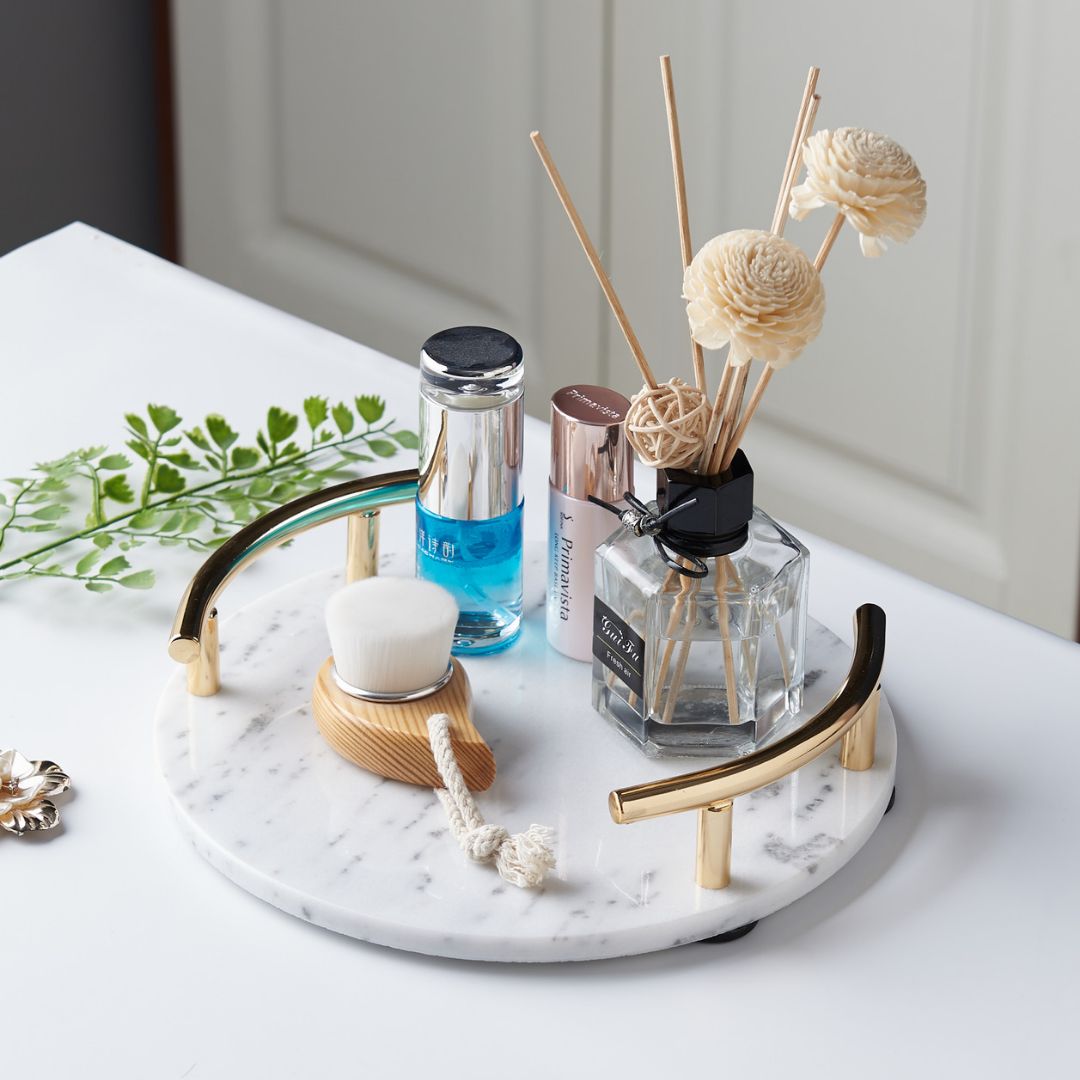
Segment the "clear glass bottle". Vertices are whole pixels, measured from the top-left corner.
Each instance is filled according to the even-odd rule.
[[[752,504],[752,472],[741,453],[719,483],[684,473],[661,474],[658,502],[650,508],[658,515],[681,502],[695,500],[694,512],[672,518],[670,534],[658,536],[662,546],[626,525],[597,550],[594,613],[593,706],[651,755],[706,754],[715,757],[736,757],[751,752],[777,733],[802,707],[809,552],[798,540]],[[686,577],[667,564],[671,558],[704,577]]]
[[[522,531],[523,501],[520,484],[523,426],[523,368],[521,347],[511,335],[489,327],[456,327],[431,336],[421,352],[420,440],[420,482],[416,502],[416,575],[448,589],[460,606],[453,651],[459,654],[492,652],[509,646],[519,636],[522,610]]]

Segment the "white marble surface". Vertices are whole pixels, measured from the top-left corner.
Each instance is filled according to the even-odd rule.
[[[1080,647],[957,598],[801,531],[812,552],[811,610],[849,643],[851,613],[860,602],[876,601],[890,617],[886,680],[900,741],[897,804],[856,858],[812,893],[766,919],[745,939],[594,963],[551,965],[474,964],[368,946],[286,915],[223,881],[182,835],[157,765],[152,720],[162,686],[175,669],[163,647],[177,598],[199,559],[171,552],[153,593],[94,596],[51,582],[0,588],[0,743],[58,761],[74,777],[62,833],[51,840],[0,842],[6,983],[4,1075],[35,1076],[50,1062],[88,1080],[269,1080],[350,1073],[463,1080],[504,1070],[529,1080],[603,1070],[625,1076],[737,1074],[845,1078],[1068,1076],[1075,1072],[1074,1019],[1080,1005],[1080,883],[1075,766],[1080,750],[1075,688],[1080,684]],[[27,463],[118,436],[120,412],[151,401],[169,402],[190,418],[214,409],[249,427],[273,404],[297,403],[307,394],[383,393],[393,415],[412,415],[416,370],[226,290],[85,228],[71,228],[0,259],[0,348],[4,421],[0,428],[0,471],[17,476]],[[343,533],[327,527],[247,570],[228,588],[223,615],[342,558]],[[526,423],[526,535],[542,538],[547,484],[545,427]],[[538,1019],[544,1036],[523,1053],[522,1026]]]
[[[872,835],[891,795],[896,759],[895,731],[887,701],[882,703],[876,766],[859,774],[839,767],[839,746],[792,777],[735,802],[732,886],[719,891],[697,889],[693,879],[696,814],[686,814],[623,827],[612,823],[606,806],[611,788],[704,767],[708,759],[649,760],[590,708],[590,666],[556,654],[544,641],[544,546],[536,542],[525,549],[526,615],[521,640],[503,654],[467,661],[476,699],[476,722],[497,755],[498,778],[478,799],[485,817],[516,831],[535,821],[557,827],[557,868],[542,890],[522,890],[503,884],[491,867],[469,863],[448,833],[444,810],[430,790],[384,780],[342,759],[321,740],[310,711],[310,683],[330,649],[322,617],[326,599],[343,579],[331,570],[277,590],[232,616],[222,627],[223,690],[211,699],[188,696],[180,670],[170,678],[156,717],[158,758],[182,826],[200,853],[234,882],[289,914],[362,940],[407,950],[462,959],[536,962],[609,958],[669,948],[742,927],[801,897],[840,869]],[[825,628],[812,621],[808,633],[806,718],[826,702],[848,671],[851,650]],[[412,574],[409,546],[384,558],[381,573]],[[409,509],[387,511],[408,518]]]

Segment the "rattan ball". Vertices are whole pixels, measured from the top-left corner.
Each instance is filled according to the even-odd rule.
[[[701,391],[676,377],[654,388],[644,387],[632,399],[624,424],[628,440],[642,463],[651,468],[685,468],[693,464],[702,454],[710,416],[709,405]]]

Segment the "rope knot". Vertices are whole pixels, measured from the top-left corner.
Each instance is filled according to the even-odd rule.
[[[503,845],[510,839],[510,835],[506,829],[500,826],[492,824],[484,824],[469,831],[462,837],[462,846],[466,854],[472,859],[479,862],[486,862],[495,858]]]
[[[449,715],[435,714],[428,718],[429,738],[437,769],[446,787],[435,791],[446,810],[453,834],[468,857],[477,862],[493,862],[502,879],[519,887],[529,888],[541,885],[546,873],[555,866],[556,860],[552,846],[554,838],[551,829],[533,824],[523,833],[512,835],[502,826],[485,823],[465,783],[451,744]]]

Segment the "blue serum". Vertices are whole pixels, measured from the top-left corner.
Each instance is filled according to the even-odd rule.
[[[519,637],[522,611],[522,530],[523,504],[520,485],[523,419],[523,363],[521,346],[509,334],[487,327],[456,327],[431,336],[421,352],[420,440],[420,483],[416,507],[417,576],[441,585],[455,597],[460,613],[454,636],[454,652],[460,655],[493,652],[509,646]]]

